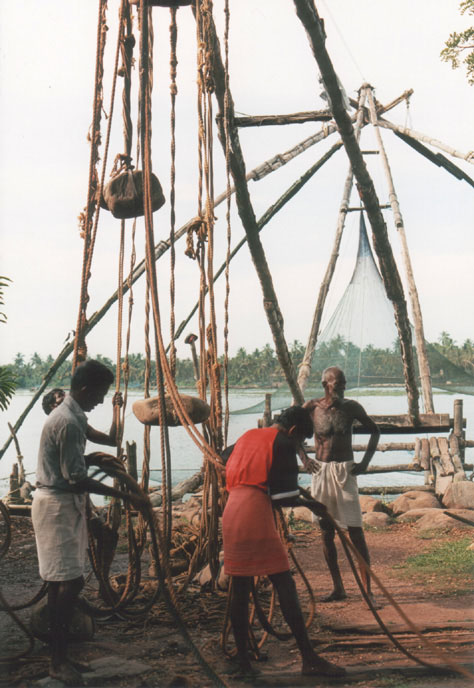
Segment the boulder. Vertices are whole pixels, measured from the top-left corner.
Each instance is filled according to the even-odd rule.
[[[312,523],[313,519],[313,514],[308,508],[304,507],[296,507],[291,510],[294,520],[299,520]]]
[[[412,509],[406,512],[401,514],[397,517],[397,521],[403,523],[415,521],[428,514],[431,513],[433,518],[438,511],[439,513],[439,508],[419,508],[417,509]]]
[[[135,401],[132,408],[134,414],[139,421],[145,425],[159,425],[159,397],[153,397],[142,400]],[[195,424],[204,422],[209,418],[210,412],[210,407],[205,401],[197,397],[193,397],[188,395],[180,395],[180,399],[187,414]],[[181,424],[170,397],[166,394],[165,399],[165,422],[167,426],[178,426]]]
[[[416,525],[417,529],[421,531],[437,530],[472,529],[472,526],[452,518],[440,510],[432,509],[431,512],[424,515],[418,520]],[[474,519],[474,512],[467,509],[451,509],[452,513],[473,521]]]
[[[442,500],[445,507],[452,509],[474,509],[474,483],[468,480],[462,480],[464,481],[454,482],[449,486],[444,495]]]
[[[381,528],[386,527],[390,524],[390,516],[383,512],[374,511],[363,514],[363,524],[369,526],[377,528]]]
[[[433,493],[415,490],[409,491],[403,494],[391,503],[393,514],[399,514],[404,513],[410,510],[424,508],[441,508],[440,502]]]
[[[360,495],[359,498],[362,513],[379,512],[384,512],[387,508],[380,499],[375,498],[370,496]]]

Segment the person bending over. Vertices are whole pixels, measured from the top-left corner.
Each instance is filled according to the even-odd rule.
[[[250,663],[248,651],[248,609],[252,578],[256,576],[268,576],[276,589],[283,615],[295,638],[302,657],[302,674],[307,675],[344,676],[345,670],[319,657],[313,649],[308,635],[293,579],[289,569],[288,555],[276,529],[272,504],[309,506],[299,497],[297,451],[305,437],[310,437],[313,429],[310,414],[301,407],[294,406],[283,411],[271,427],[249,430],[232,446],[225,450],[227,500],[222,520],[224,559],[224,572],[232,577],[232,593],[230,617],[237,650],[237,661],[241,674],[250,676],[256,673]]]
[[[94,443],[109,446],[116,446],[117,429],[119,426],[119,419],[120,409],[123,404],[123,398],[121,393],[117,391],[112,398],[113,412],[113,417],[111,426],[108,434],[95,429],[87,424],[86,435],[86,439]],[[43,396],[42,405],[44,412],[48,415],[64,401],[66,394],[64,390],[60,388],[55,388]]]
[[[51,637],[50,676],[69,684],[80,685],[81,679],[77,669],[67,656],[67,634],[75,603],[84,584],[84,571],[87,543],[85,503],[88,492],[125,498],[123,493],[88,477],[87,472],[88,464],[93,458],[84,456],[87,427],[87,418],[85,414],[103,401],[114,378],[113,373],[100,362],[89,360],[77,367],[72,377],[70,392],[56,410],[48,416],[41,435],[36,475],[37,479],[32,508],[32,518],[38,554],[40,577],[48,583],[48,603]],[[148,503],[146,496],[132,493],[126,495],[138,509]],[[122,467],[121,462],[111,457],[110,466]]]
[[[362,526],[362,517],[356,476],[364,472],[375,452],[380,434],[377,426],[358,402],[344,398],[346,380],[343,371],[337,367],[329,367],[323,372],[322,383],[325,393],[324,397],[306,402],[303,406],[311,413],[314,429],[316,460],[308,459],[303,453],[300,456],[307,470],[313,474],[311,490],[314,498],[326,506],[328,512],[341,528],[347,528],[351,541],[366,562],[370,564],[369,553]],[[346,595],[338,563],[335,542],[335,528],[327,518],[323,517],[319,521],[322,532],[324,554],[333,582],[333,591],[321,601],[327,602],[345,599]],[[367,450],[361,462],[354,463],[352,444],[352,427],[355,420],[359,421],[370,434]],[[366,575],[365,569],[361,566],[361,577],[367,593],[371,596],[370,577]]]

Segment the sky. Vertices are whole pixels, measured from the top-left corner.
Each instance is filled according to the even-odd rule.
[[[0,4],[0,273],[13,280],[4,295],[7,325],[0,325],[0,364],[10,363],[19,351],[28,359],[34,354],[56,356],[76,327],[83,248],[77,218],[86,202],[89,162],[88,130],[91,122],[98,3],[93,0],[18,0]],[[389,120],[425,133],[464,153],[473,150],[474,92],[464,73],[441,61],[439,55],[451,31],[465,29],[470,19],[460,15],[457,0],[321,0],[315,4],[325,21],[328,50],[340,80],[350,98],[366,82],[373,86],[377,99],[386,104],[410,88],[415,89],[408,109],[402,104],[386,115]],[[402,212],[428,340],[435,341],[444,329],[459,343],[474,336],[473,294],[474,218],[473,188],[421,157],[389,131],[382,131]],[[250,115],[287,113],[324,108],[317,66],[291,0],[230,0],[230,84],[236,112]],[[306,342],[320,285],[330,254],[348,163],[344,150],[338,152],[260,234],[285,322],[286,339]],[[198,178],[195,49],[195,24],[189,7],[178,11],[178,69],[176,181],[177,228],[196,215]],[[168,202],[154,216],[155,240],[170,235],[169,10],[153,9],[155,35],[153,109],[153,169],[161,182]],[[261,290],[249,252],[245,246],[231,264],[229,347],[231,356],[241,347],[251,351],[273,341],[263,308]],[[116,289],[118,277],[119,221],[102,210],[93,262],[88,313],[93,314]],[[300,125],[239,130],[247,171],[320,130],[319,122]],[[257,218],[337,140],[336,133],[263,180],[248,185]],[[322,323],[328,320],[351,276],[357,247],[357,213],[349,215],[338,262]],[[184,255],[184,242],[176,244],[176,321],[179,325],[194,305],[200,288],[197,265]],[[89,355],[117,356],[117,311],[114,307],[88,337]],[[109,0],[104,111],[110,113],[110,87],[117,26],[118,0]],[[144,352],[144,285],[135,286],[130,352]],[[165,342],[168,334],[170,262],[167,254],[157,263],[159,294]],[[108,178],[116,154],[122,152],[122,129],[119,81],[106,174]],[[225,259],[225,206],[216,207],[215,268]],[[371,155],[368,164],[381,203],[388,203],[388,193],[380,161]],[[222,150],[216,136],[214,145],[216,195],[225,189],[226,181]],[[390,210],[384,215],[402,278],[404,273]],[[224,282],[216,287],[218,329],[224,331]],[[234,207],[232,214],[232,245],[245,234]],[[224,0],[214,0],[215,19],[222,39]],[[375,149],[374,133],[366,126],[361,141],[362,149]],[[143,256],[144,230],[142,220],[137,223],[137,260]],[[474,165],[454,157],[457,165],[474,177]],[[126,271],[130,261],[131,224],[127,230]],[[180,340],[178,357],[189,357],[188,347]],[[184,333],[197,329],[193,320]]]

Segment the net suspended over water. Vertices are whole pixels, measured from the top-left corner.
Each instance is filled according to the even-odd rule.
[[[380,349],[390,349],[398,337],[394,319],[394,312],[393,307],[386,294],[383,282],[373,256],[367,233],[363,212],[361,210],[360,215],[358,252],[355,267],[350,281],[333,314],[318,339],[318,346],[328,343],[338,338],[350,343],[362,350],[368,346]]]
[[[393,306],[386,293],[382,278],[376,265],[368,237],[363,212],[360,211],[359,242],[355,266],[349,283],[327,324],[319,336],[313,359],[309,384],[305,394],[306,398],[322,395],[321,374],[325,368],[335,365],[344,370],[349,388],[377,385],[403,384],[404,378],[397,330],[395,323]],[[474,378],[444,357],[432,346],[428,345],[428,357],[434,385],[472,394]],[[272,410],[277,411],[290,405],[293,401],[287,389],[272,393]],[[231,414],[260,413],[264,411],[264,400],[244,409],[231,410]]]

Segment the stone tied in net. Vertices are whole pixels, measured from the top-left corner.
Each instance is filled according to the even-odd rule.
[[[113,177],[104,188],[103,195],[101,202],[101,207],[110,211],[115,218],[124,219],[139,217],[144,215],[143,172],[136,170],[126,170]],[[151,196],[152,212],[156,211],[164,205],[165,200],[161,185],[157,177],[152,172],[151,177]]]

